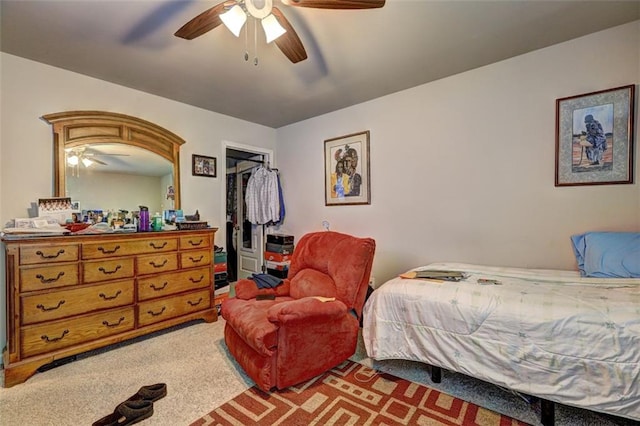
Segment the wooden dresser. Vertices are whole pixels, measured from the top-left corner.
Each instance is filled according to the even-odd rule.
[[[36,237],[5,237],[6,283],[7,346],[3,354],[5,388],[24,382],[42,366],[67,357],[196,319],[212,322],[218,319],[213,296],[213,254],[215,227],[206,230]]]

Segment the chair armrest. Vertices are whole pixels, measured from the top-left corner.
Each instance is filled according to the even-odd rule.
[[[283,279],[283,283],[274,288],[270,288],[262,289],[258,288],[255,281],[248,279],[243,279],[236,282],[234,289],[236,298],[246,300],[254,299],[259,295],[266,295],[271,294],[277,297],[282,296],[288,296],[289,292],[290,284],[288,279]]]
[[[306,297],[279,303],[271,307],[267,311],[267,317],[272,323],[289,324],[311,320],[315,319],[328,320],[335,318],[341,318],[348,313],[348,308],[344,303],[338,300],[323,302],[314,297]]]

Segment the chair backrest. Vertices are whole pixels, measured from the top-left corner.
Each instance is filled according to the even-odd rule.
[[[371,238],[361,238],[332,231],[309,233],[300,239],[294,250],[288,275],[293,289],[298,274],[309,269],[326,274],[335,284],[335,292],[336,298],[342,301],[360,317],[369,281],[375,250],[375,241]]]

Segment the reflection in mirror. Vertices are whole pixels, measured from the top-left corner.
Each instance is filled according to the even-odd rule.
[[[176,208],[173,198],[173,165],[167,160],[158,155],[141,148],[120,144],[89,144],[66,149],[66,196],[78,203],[81,210],[91,210],[114,211],[125,210],[130,212],[139,210],[140,205],[147,206],[152,213]]]
[[[52,125],[54,146],[54,197],[71,197],[73,201],[78,203],[81,210],[118,210],[137,211],[140,205],[147,206],[152,213],[164,210],[180,209],[180,179],[179,156],[180,147],[185,141],[173,133],[153,123],[129,115],[99,111],[69,111],[44,115],[43,119]]]

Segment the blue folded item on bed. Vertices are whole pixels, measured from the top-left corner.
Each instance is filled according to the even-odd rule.
[[[640,233],[624,232],[586,232],[588,233],[572,236],[571,240],[581,276],[605,278],[609,277],[618,278],[640,278]]]

